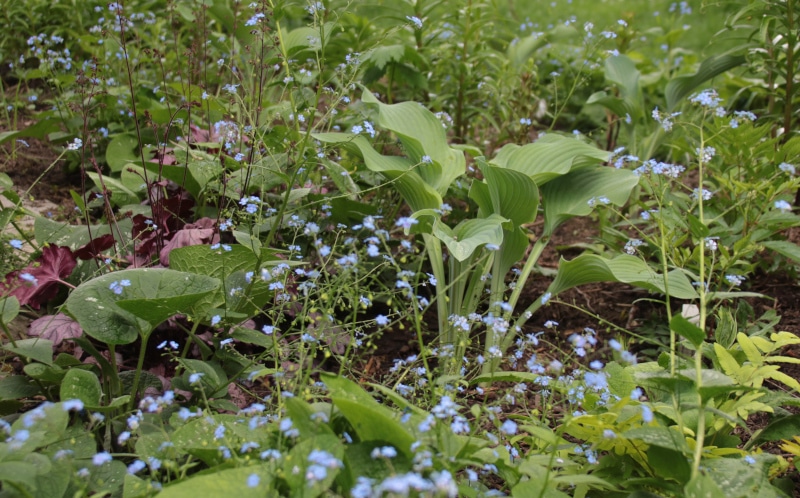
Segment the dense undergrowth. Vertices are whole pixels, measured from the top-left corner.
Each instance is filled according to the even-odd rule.
[[[783,352],[800,339],[779,329],[775,312],[755,317],[750,302],[769,297],[747,290],[752,274],[794,273],[800,250],[785,234],[800,223],[795,210],[798,181],[797,1],[761,0],[717,3],[619,2],[449,1],[203,1],[51,2],[4,2],[1,41],[3,166],[10,172],[34,139],[58,152],[57,160],[41,167],[41,183],[58,167],[80,179],[70,192],[75,208],[21,226],[30,193],[3,174],[1,319],[4,361],[0,383],[0,496],[354,496],[762,496],[790,496],[798,475],[792,459],[800,454],[800,382],[780,369],[799,360]],[[600,282],[620,282],[646,291],[656,322],[628,330],[596,314],[596,329],[562,331],[547,315],[548,304],[570,289]],[[538,264],[555,233],[576,217],[596,227],[597,240],[550,275]],[[372,383],[360,371],[377,352],[396,358]],[[385,351],[387,338],[401,333],[414,338],[408,351]],[[756,429],[747,421],[757,415],[768,421]]]

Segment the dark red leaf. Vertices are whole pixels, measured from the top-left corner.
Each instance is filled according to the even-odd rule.
[[[107,234],[93,239],[88,243],[75,251],[74,254],[77,258],[84,260],[92,259],[98,257],[102,251],[104,251],[112,247],[115,241],[114,237],[110,234]]]
[[[9,273],[2,285],[3,294],[16,296],[21,305],[26,305],[39,310],[41,305],[52,299],[58,294],[59,286],[59,281],[69,276],[77,264],[77,260],[71,250],[67,247],[52,246],[45,246],[40,257],[35,261],[22,270],[16,270]]]

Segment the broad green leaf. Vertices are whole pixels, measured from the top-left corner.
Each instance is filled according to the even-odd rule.
[[[609,153],[572,137],[566,137],[554,134],[547,134],[534,143],[523,146],[509,144],[503,147],[500,151],[489,163],[520,172],[530,177],[540,187],[549,181],[565,174],[572,170],[602,163],[608,159]]]
[[[441,195],[434,186],[426,182],[416,169],[412,169],[415,164],[410,159],[402,157],[381,155],[376,151],[365,137],[346,133],[319,133],[311,135],[316,139],[326,143],[338,143],[347,150],[363,158],[365,166],[371,171],[378,172],[384,176],[396,187],[413,211],[424,209],[439,209],[443,203]]]
[[[624,116],[627,114],[633,115],[631,107],[626,101],[618,97],[610,96],[604,91],[599,91],[591,95],[586,101],[586,105],[601,105],[618,116]]]
[[[594,208],[591,204],[599,205],[599,198],[606,197],[613,205],[620,206],[626,202],[632,190],[638,183],[639,179],[632,171],[628,170],[605,167],[597,167],[575,170],[548,183],[542,187],[545,223],[544,233],[550,235],[563,222],[575,216],[585,216],[591,213]]]
[[[71,225],[67,223],[59,222],[43,217],[36,217],[34,221],[34,234],[37,241],[40,245],[47,243],[55,245],[68,247],[73,251],[90,242],[91,238],[112,233],[117,241],[125,244],[129,239],[123,234],[130,234],[132,229],[132,219],[123,219],[116,222],[116,226],[112,228],[107,224],[87,226],[83,225]],[[124,240],[119,241],[121,233]]]
[[[18,299],[14,296],[8,296],[0,299],[0,320],[4,324],[9,324],[19,314],[20,308]]]
[[[493,244],[499,247],[503,241],[503,224],[509,220],[497,215],[493,214],[486,218],[476,218],[463,221],[452,230],[438,219],[434,224],[432,233],[444,243],[453,257],[462,262],[469,258],[478,247],[487,244]]]
[[[279,497],[279,492],[271,486],[274,478],[270,465],[253,465],[221,470],[217,469],[211,469],[207,472],[196,474],[188,478],[180,480],[175,484],[167,486],[157,495],[162,498],[196,498],[204,496],[234,496],[238,498],[252,498]]]
[[[790,241],[785,241],[776,240],[772,241],[765,241],[760,244],[765,247],[779,254],[796,262],[800,262],[800,246]]]
[[[124,187],[131,192],[137,195],[145,196],[147,192],[147,187],[145,182],[145,178],[151,181],[154,179],[151,172],[150,176],[146,176],[145,169],[132,163],[127,163],[120,172],[120,180]]]
[[[2,187],[5,189],[9,189],[13,188],[13,181],[7,173],[0,172],[0,187]],[[2,133],[0,133],[0,136],[2,136]],[[2,140],[0,140],[1,144]]]
[[[131,133],[127,133],[118,135],[111,140],[106,149],[106,161],[113,172],[121,171],[127,163],[141,164],[142,158],[135,153],[139,143],[135,135]]]
[[[24,375],[10,375],[0,380],[0,400],[13,400],[25,398],[32,396],[40,392],[39,386],[35,383],[31,379]]]
[[[608,375],[608,383],[610,392],[622,398],[629,395],[636,386],[635,380],[629,369],[626,368],[614,361],[607,363],[605,370]]]
[[[511,489],[511,495],[517,498],[569,498],[569,495],[555,488],[555,483],[544,479],[529,479],[518,483]]]
[[[687,487],[686,497],[700,498],[707,496],[726,496],[732,498],[745,498],[755,496],[759,498],[777,498],[786,496],[770,484],[768,469],[778,461],[774,455],[767,454],[751,455],[755,460],[754,464],[749,463],[743,458],[716,458],[704,459],[702,464],[706,472],[698,475],[712,479],[712,483],[704,485],[704,489],[702,493],[689,492],[692,481]],[[715,494],[709,495],[711,489],[714,482],[716,486]]]
[[[323,46],[321,38],[324,32],[327,44],[327,37],[335,31],[333,23],[327,23],[322,26],[314,28],[306,26],[294,29],[284,36],[283,44],[287,52],[291,52],[307,49],[317,51]]]
[[[276,154],[264,157],[250,165],[249,168],[241,168],[226,176],[227,188],[223,190],[225,195],[238,201],[243,190],[246,181],[248,194],[258,191],[264,192],[269,191],[276,187],[288,184],[289,178],[282,172],[286,169],[287,159],[286,154]]]
[[[765,428],[760,431],[756,437],[757,442],[763,442],[783,440],[788,440],[800,434],[800,415],[795,414],[779,418],[769,423]]]
[[[729,309],[725,307],[720,307],[717,312],[716,327],[714,333],[714,337],[715,343],[714,347],[716,351],[718,345],[724,349],[730,348],[735,343],[735,335],[738,330],[738,326],[737,319]]]
[[[515,67],[519,67],[526,63],[529,58],[537,51],[541,48],[551,44],[571,40],[580,36],[578,31],[572,26],[568,26],[564,24],[560,24],[545,33],[538,33],[519,40],[509,46],[507,53],[509,59]]]
[[[631,284],[654,292],[665,293],[664,276],[656,272],[642,260],[633,256],[621,255],[613,259],[608,259],[594,254],[584,254],[570,261],[561,260],[556,278],[547,290],[554,295],[576,286],[588,283],[613,281]],[[676,269],[668,273],[669,293],[672,297],[683,299],[697,299],[697,293],[683,273]]]
[[[701,329],[692,323],[686,318],[679,314],[675,314],[670,321],[670,329],[688,340],[696,348],[700,346],[705,340],[705,332]]]
[[[233,244],[230,251],[224,250],[213,250],[207,245],[198,245],[182,247],[174,250],[170,253],[170,267],[175,270],[190,273],[195,273],[222,279],[226,278],[237,271],[257,271],[258,259],[252,249]]]
[[[702,84],[714,77],[728,70],[743,64],[746,60],[745,56],[739,55],[714,55],[703,61],[695,74],[673,78],[667,85],[665,92],[667,104],[667,111],[672,111],[682,99],[689,95]]]
[[[405,46],[401,44],[392,44],[394,45],[379,46],[372,50],[367,57],[367,60],[378,68],[383,69],[392,62],[400,62],[403,58],[405,51]]]
[[[67,312],[80,323],[85,333],[108,344],[127,344],[133,342],[140,335],[147,335],[160,323],[176,314],[191,313],[199,300],[217,290],[221,284],[217,278],[165,269],[130,269],[106,274],[81,284],[71,293],[66,303]],[[119,289],[122,281],[128,281],[130,285],[121,287],[122,293],[116,294],[112,288]]]
[[[510,231],[503,229],[503,243],[499,251],[500,263],[500,270],[501,274],[506,275],[513,266],[522,260],[529,245],[529,241],[527,233],[522,227],[516,227]]]
[[[594,489],[602,488],[609,489],[613,489],[614,485],[605,480],[590,474],[568,474],[564,475],[557,475],[552,478],[553,483],[571,486],[589,485]]]
[[[480,166],[491,202],[491,207],[479,204],[484,214],[497,214],[511,220],[516,227],[534,221],[538,215],[539,195],[537,186],[529,176],[514,170],[502,168],[485,163]],[[478,181],[472,185],[481,185]]]
[[[224,371],[217,362],[196,360],[192,359],[185,359],[181,361],[185,368],[184,375],[187,379],[191,374],[196,373],[202,374],[199,382],[207,388],[208,397],[213,397],[224,396],[227,391],[228,378]]]
[[[102,388],[96,375],[90,371],[77,368],[72,368],[67,371],[60,387],[60,397],[62,401],[77,399],[81,400],[88,408],[99,407],[102,395]]]
[[[38,120],[30,126],[22,130],[12,131],[7,131],[0,134],[0,144],[15,139],[31,137],[43,139],[52,133],[60,131],[61,129],[62,120],[58,118],[46,118]]]
[[[151,486],[150,482],[140,478],[130,473],[126,473],[123,483],[123,487],[122,498],[139,498],[143,496],[147,496],[148,491]]]
[[[248,279],[247,272],[241,271],[237,271],[225,279],[223,288],[225,289],[225,304],[226,312],[231,314],[232,318],[236,313],[247,315],[248,318],[259,314],[261,309],[274,294],[274,291],[270,289],[271,282],[266,281],[259,277],[252,277]],[[246,317],[242,317],[242,322]]]
[[[191,193],[194,199],[200,199],[208,183],[222,174],[223,168],[218,160],[201,158],[190,156],[188,166],[180,165],[160,165],[156,163],[147,163],[147,168],[150,172],[151,180],[154,174],[159,174],[181,186]]]
[[[5,487],[13,489],[8,483],[14,483],[28,490],[29,493],[36,489],[37,480],[41,478],[38,474],[38,470],[32,463],[21,461],[5,461],[0,463],[0,482],[6,482]],[[10,496],[19,496],[15,494],[10,494]]]
[[[87,171],[86,173],[102,193],[105,189],[111,193],[109,201],[114,205],[118,206],[122,206],[139,203],[141,199],[133,192],[126,187],[121,181],[109,176],[100,177],[97,173]]]
[[[7,343],[1,347],[6,350],[21,356],[27,358],[37,361],[46,365],[53,365],[53,342],[46,339],[34,338],[18,340],[13,343]]]
[[[24,429],[30,430],[31,438],[25,441],[19,452],[21,454],[59,442],[62,442],[68,425],[70,416],[61,403],[56,403],[48,406],[42,407],[45,417],[38,417],[34,419],[33,425],[24,417],[19,417],[12,425],[13,432]],[[40,434],[40,437],[34,437],[35,433]]]
[[[621,436],[630,439],[640,440],[648,444],[658,446],[681,453],[686,454],[689,450],[684,437],[677,429],[662,427],[640,427],[626,431]]]
[[[64,369],[57,365],[53,365],[49,366],[42,363],[37,363],[30,363],[24,366],[23,371],[27,376],[40,381],[51,383],[60,383],[66,373]]]
[[[396,413],[387,407],[379,404],[359,386],[348,379],[330,374],[324,373],[322,377],[334,405],[350,423],[362,441],[378,440],[389,442],[401,453],[412,459],[411,445],[416,441],[416,437],[410,432],[397,420]]]
[[[407,102],[391,105],[384,104],[377,100],[371,92],[364,87],[361,101],[378,108],[378,125],[395,133],[403,144],[406,153],[420,176],[441,195],[445,194],[454,180],[465,173],[466,164],[464,152],[449,147],[445,130],[440,120],[430,111],[417,102]],[[426,155],[432,160],[429,164],[423,161]]]
[[[232,234],[238,243],[242,246],[251,250],[255,256],[261,254],[262,245],[260,240],[256,237],[251,236],[249,233],[243,231],[233,230]]]
[[[334,183],[341,192],[349,194],[350,200],[356,200],[356,196],[360,193],[360,189],[356,182],[352,178],[349,172],[344,167],[337,163],[327,159],[323,159],[322,164],[325,168],[328,174],[328,176]]]
[[[203,245],[189,246],[173,250],[170,254],[170,267],[180,271],[213,277],[222,280],[223,284],[217,291],[204,297],[201,304],[207,309],[225,307],[228,311],[250,313],[252,308],[262,306],[271,294],[268,287],[270,282],[263,282],[259,276],[259,259],[251,249],[242,245],[235,244],[230,246],[230,251],[222,250],[212,250],[209,246]],[[251,286],[246,280],[247,272],[253,272],[255,277]],[[250,293],[247,297],[241,292],[230,293],[235,289],[249,289]],[[252,239],[253,246],[261,246],[257,239]],[[262,258],[262,261],[274,261],[276,257]]]
[[[282,474],[285,478],[289,488],[294,491],[290,496],[300,498],[314,498],[321,495],[330,488],[340,471],[342,467],[328,467],[326,477],[321,480],[314,486],[310,486],[306,476],[307,470],[310,465],[308,458],[312,451],[321,449],[330,453],[338,460],[342,460],[344,453],[344,446],[338,437],[330,434],[322,434],[315,437],[304,439],[293,447],[283,462],[283,470]],[[294,470],[299,468],[299,472]]]
[[[723,492],[716,484],[713,479],[706,474],[697,473],[684,488],[684,498],[721,498],[730,495]]]
[[[473,384],[497,382],[512,382],[516,383],[525,382],[533,382],[540,377],[538,374],[527,372],[503,371],[497,371],[489,374],[480,375],[470,381]]]
[[[641,98],[640,73],[631,59],[625,55],[619,55],[606,58],[605,64],[605,76],[607,80],[617,84],[620,90],[621,96],[626,104],[626,112],[630,114],[634,119],[638,119],[643,113],[643,103]],[[624,117],[624,113],[619,115]]]
[[[330,418],[331,410],[331,405],[326,404],[324,408],[317,408],[298,398],[289,398],[285,400],[286,406],[286,415],[293,421],[293,427],[297,429],[300,433],[300,438],[313,438],[321,434],[335,435],[329,425],[316,418],[314,414],[321,413]]]

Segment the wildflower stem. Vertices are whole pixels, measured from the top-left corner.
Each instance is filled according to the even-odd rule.
[[[141,333],[141,343],[138,360],[131,391],[130,400],[128,406],[128,411],[133,410],[136,400],[136,396],[138,392],[140,380],[147,349],[147,342],[151,333],[149,331],[146,333]],[[113,349],[112,352],[112,359],[113,357]]]
[[[704,404],[700,390],[702,386],[702,377],[703,343],[697,346],[695,353],[695,379],[698,401],[698,424],[696,430],[696,438],[692,470],[692,476],[697,478],[704,445],[705,425]],[[700,248],[699,257],[699,280],[700,284],[698,289],[700,310],[698,327],[705,333],[706,329],[707,301],[705,259],[706,261],[706,237],[701,237],[699,241]],[[705,141],[702,127],[700,129],[700,153],[698,159],[698,187],[702,193],[704,179],[704,167],[706,161],[702,152],[705,148]],[[702,194],[698,196],[698,211],[700,223],[705,223],[704,216],[704,201]]]

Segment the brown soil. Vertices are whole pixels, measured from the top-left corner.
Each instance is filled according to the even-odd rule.
[[[15,188],[20,194],[27,193],[29,198],[46,200],[50,201],[67,211],[75,207],[69,192],[71,189],[79,188],[79,178],[75,175],[68,175],[63,166],[63,159],[53,165],[59,155],[56,147],[45,141],[33,138],[24,138],[24,143],[11,141],[0,146],[0,170],[8,175],[14,183]],[[25,126],[24,122],[21,127]]]

